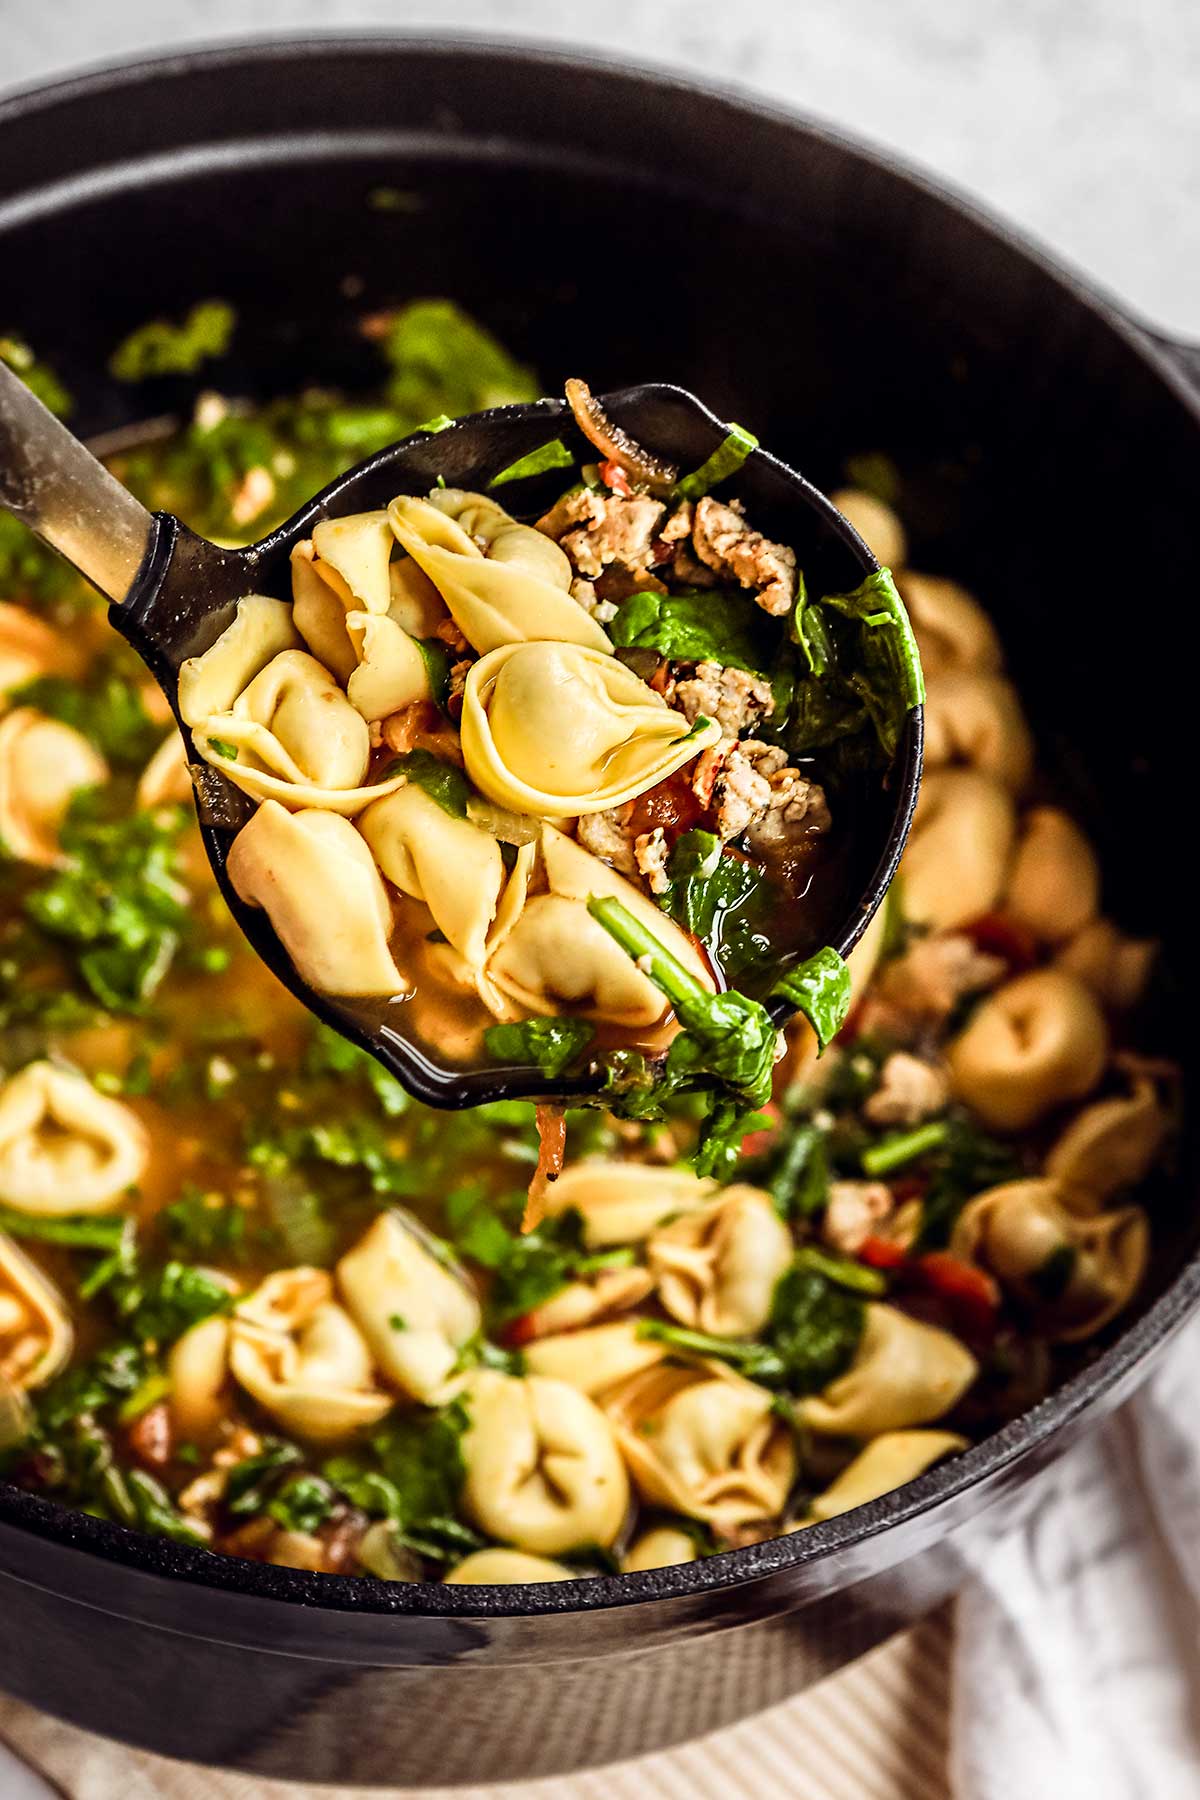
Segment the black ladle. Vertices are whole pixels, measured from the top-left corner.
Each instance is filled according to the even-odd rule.
[[[290,548],[324,518],[384,507],[399,493],[425,495],[438,484],[484,492],[498,473],[558,437],[586,463],[597,455],[577,430],[566,401],[550,399],[473,414],[438,432],[419,431],[345,473],[262,541],[238,550],[202,540],[171,514],[150,514],[0,362],[0,503],[69,561],[110,602],[109,619],[134,648],[166,695],[190,750],[191,737],[177,710],[178,671],[186,659],[204,652],[231,621],[238,600],[253,592],[290,595]],[[241,901],[227,876],[226,857],[234,836],[256,804],[207,763],[191,758],[202,838],[224,900],[253,948],[284,985],[316,1015],[372,1054],[418,1099],[438,1107],[463,1107],[501,1099],[583,1096],[589,1077],[549,1080],[534,1067],[500,1066],[468,1071],[436,1061],[436,1051],[404,1035],[404,1003],[333,998],[303,983],[262,911]],[[802,539],[807,582],[814,593],[846,591],[879,567],[867,547],[821,492],[769,453],[756,448],[741,468],[736,485],[756,525],[790,543]],[[909,829],[921,771],[922,713],[911,709],[879,806],[854,827],[868,836],[854,895],[828,941],[844,956],[860,937],[892,879]],[[699,467],[724,442],[728,428],[693,395],[677,387],[648,384],[601,398],[603,411],[640,443],[686,469]],[[519,516],[535,516],[559,494],[565,479],[561,472],[512,482],[498,491],[504,506]],[[803,534],[795,530],[796,513],[806,514]]]

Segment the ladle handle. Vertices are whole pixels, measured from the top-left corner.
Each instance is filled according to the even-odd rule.
[[[152,529],[152,516],[45,406],[5,364],[0,361],[0,504],[63,556],[111,602],[123,601],[135,581]]]

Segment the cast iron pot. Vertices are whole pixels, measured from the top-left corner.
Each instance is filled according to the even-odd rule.
[[[368,380],[374,364],[355,327],[361,311],[421,294],[451,294],[557,383],[581,370],[600,391],[648,378],[683,382],[828,488],[850,453],[885,448],[900,465],[917,566],[959,575],[993,607],[1058,785],[1106,853],[1108,906],[1127,927],[1163,938],[1178,988],[1189,993],[1195,936],[1175,801],[1195,710],[1194,520],[1200,461],[1196,355],[1156,340],[1043,255],[919,178],[782,113],[672,79],[534,50],[389,37],[241,46],[94,74],[0,104],[0,327],[25,331],[76,390],[81,428],[105,431],[146,412],[147,397],[105,379],[106,354],[134,324],[214,294],[240,310],[233,392]],[[538,1588],[437,1588],[315,1576],[182,1549],[0,1489],[0,1685],[76,1723],[166,1753],[269,1775],[366,1784],[443,1783],[544,1774],[633,1755],[725,1724],[797,1691],[954,1591],[964,1556],[1037,1501],[1036,1473],[1085,1427],[1129,1394],[1200,1297],[1196,1210],[1188,1158],[1157,1204],[1158,1253],[1138,1316],[1033,1412],[900,1492],[793,1537],[662,1572]],[[1168,993],[1147,1041],[1186,1053],[1177,1015]]]

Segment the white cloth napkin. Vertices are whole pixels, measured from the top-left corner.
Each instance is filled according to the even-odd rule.
[[[1147,1385],[1114,1419],[1075,1447],[1046,1476],[1036,1510],[1023,1528],[973,1555],[970,1580],[958,1604],[951,1721],[951,1779],[955,1800],[1196,1800],[1200,1785],[1200,1321],[1185,1329]]]

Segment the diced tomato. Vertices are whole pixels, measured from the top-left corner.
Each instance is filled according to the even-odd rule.
[[[1037,956],[1036,942],[1032,934],[1016,921],[996,912],[983,915],[963,928],[978,950],[982,953],[999,957],[1007,963],[1012,974],[1022,973],[1034,966]]]
[[[632,497],[633,491],[625,471],[621,465],[610,459],[600,462],[599,469],[600,477],[607,487],[619,496],[626,498]]]
[[[859,1260],[874,1268],[884,1270],[892,1270],[902,1268],[908,1260],[906,1250],[898,1243],[879,1236],[869,1236],[859,1247],[856,1253]]]
[[[778,1133],[781,1116],[778,1106],[773,1102],[769,1102],[760,1110],[770,1116],[772,1123],[747,1134],[742,1140],[741,1151],[742,1156],[752,1157],[765,1153],[772,1145]]]
[[[535,1313],[531,1312],[519,1317],[508,1325],[501,1334],[504,1345],[509,1348],[520,1348],[534,1340],[537,1334]]]
[[[922,1281],[950,1307],[961,1327],[968,1335],[989,1336],[994,1330],[1001,1301],[999,1286],[987,1272],[946,1251],[926,1252],[914,1260],[914,1267]]]

